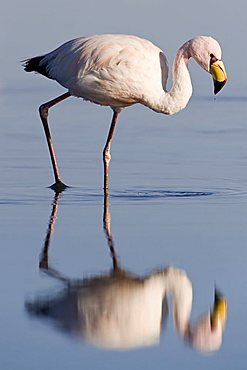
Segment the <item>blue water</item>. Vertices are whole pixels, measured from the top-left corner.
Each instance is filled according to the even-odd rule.
[[[53,297],[63,289],[63,283],[38,268],[48,230],[55,195],[48,186],[53,182],[47,149],[37,111],[39,104],[59,94],[60,90],[5,90],[1,92],[2,123],[0,127],[0,175],[1,291],[1,369],[79,369],[83,368],[102,369],[181,369],[245,369],[247,283],[246,266],[247,254],[246,250],[247,160],[246,144],[247,130],[246,121],[247,111],[245,95],[211,98],[196,95],[183,112],[171,117],[156,114],[141,106],[132,107],[120,114],[112,147],[112,159],[110,167],[109,210],[111,217],[111,232],[120,267],[140,277],[162,267],[173,266],[185,270],[192,283],[194,295],[191,322],[195,322],[198,316],[212,307],[215,283],[225,296],[228,304],[227,318],[221,346],[216,352],[206,355],[187,345],[175,330],[172,315],[172,301],[168,300],[169,312],[167,322],[161,333],[159,343],[145,347],[121,350],[97,348],[73,333],[59,329],[53,320],[30,314],[27,304],[43,297]],[[104,209],[102,152],[111,117],[111,110],[73,99],[67,101],[52,110],[49,119],[63,181],[70,186],[61,196],[58,202],[48,249],[49,266],[67,279],[73,281],[108,274],[112,266],[111,257],[103,225],[103,213]]]

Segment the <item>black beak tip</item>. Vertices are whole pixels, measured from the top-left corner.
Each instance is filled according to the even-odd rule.
[[[214,81],[214,93],[215,95],[223,88],[227,81],[227,79],[225,80],[220,82],[215,80]]]
[[[215,301],[219,301],[218,300],[223,298],[224,296],[217,286],[215,284],[215,293],[214,291],[215,294],[214,295]]]

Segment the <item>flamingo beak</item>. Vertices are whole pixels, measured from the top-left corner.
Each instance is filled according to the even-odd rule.
[[[214,305],[213,309],[211,313],[211,323],[212,329],[216,328],[218,326],[219,322],[220,324],[223,329],[226,320],[227,312],[227,305],[225,297],[217,290],[215,290],[215,294]]]
[[[214,84],[214,94],[217,94],[223,87],[226,84],[227,80],[227,76],[225,68],[223,62],[215,57],[211,57],[210,66],[210,74],[212,75]]]

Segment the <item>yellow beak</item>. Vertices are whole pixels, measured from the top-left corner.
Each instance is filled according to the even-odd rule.
[[[218,325],[220,323],[223,329],[226,320],[227,312],[227,305],[226,300],[216,289],[215,294],[214,306],[213,309],[211,313],[211,321],[212,329],[216,328]]]
[[[218,60],[216,61],[210,65],[210,72],[213,78],[214,84],[214,94],[216,94],[222,89],[225,84],[227,80],[227,76],[225,68],[223,62],[220,60]]]

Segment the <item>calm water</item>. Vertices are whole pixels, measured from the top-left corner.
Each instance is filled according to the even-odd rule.
[[[50,123],[63,181],[71,186],[57,199],[48,187],[53,180],[45,141],[36,107],[62,90],[49,90],[4,90],[0,97],[2,120],[0,127],[0,176],[1,286],[1,369],[123,369],[227,369],[246,369],[246,288],[247,284],[246,265],[247,256],[246,207],[247,203],[246,98],[242,96],[220,96],[216,99],[200,96],[194,97],[185,111],[172,117],[158,115],[141,106],[133,107],[121,113],[113,143],[110,173],[109,204],[110,222],[104,222],[104,200],[102,188],[102,152],[111,116],[110,110],[72,98],[51,111]],[[209,355],[201,352],[186,343],[176,330],[173,322],[172,301],[168,299],[168,319],[154,343],[150,340],[148,345],[122,349],[101,348],[102,341],[87,337],[71,303],[66,305],[69,288],[64,286],[65,282],[78,288],[73,296],[90,297],[90,278],[108,276],[113,265],[105,232],[114,246],[121,268],[140,277],[146,276],[159,269],[171,266],[185,270],[193,286],[193,306],[190,319],[192,324],[212,307],[215,283],[220,289],[228,302],[227,319],[220,348]],[[66,302],[57,303],[59,318],[46,307],[44,302],[54,302],[62,293]],[[47,271],[38,269],[40,261],[50,264]],[[108,347],[114,346],[109,340]]]

